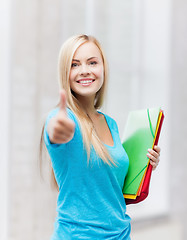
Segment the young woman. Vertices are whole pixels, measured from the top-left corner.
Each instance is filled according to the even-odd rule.
[[[106,59],[99,43],[93,36],[79,35],[66,40],[60,52],[59,63],[60,101],[59,106],[51,111],[48,116],[45,124],[44,133],[44,140],[52,162],[52,166],[59,192],[57,204],[57,217],[55,223],[54,232],[51,240],[82,240],[86,239],[93,240],[100,240],[104,239],[111,240],[130,240],[130,218],[126,213],[126,204],[122,192],[122,188],[129,164],[127,155],[121,144],[117,124],[113,119],[98,110],[102,105],[106,89],[108,73]],[[160,148],[156,146],[154,150],[148,150],[147,154],[154,169],[158,165],[160,152]]]

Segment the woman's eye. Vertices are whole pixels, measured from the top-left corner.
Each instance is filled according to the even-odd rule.
[[[77,67],[79,65],[76,63],[72,63],[71,67]]]
[[[98,63],[96,61],[92,61],[91,60],[90,65],[96,65]]]

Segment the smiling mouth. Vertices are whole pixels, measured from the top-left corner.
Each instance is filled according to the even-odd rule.
[[[86,86],[91,84],[91,83],[95,81],[94,79],[80,79],[82,80],[78,80],[77,82],[82,85]]]

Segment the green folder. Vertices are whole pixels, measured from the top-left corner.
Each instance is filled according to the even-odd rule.
[[[129,158],[129,167],[127,175],[125,181],[123,189],[123,194],[131,194],[136,195],[138,191],[141,182],[147,168],[150,159],[146,156],[148,148],[152,148],[158,119],[160,111],[160,108],[150,108],[152,109],[147,109],[135,111],[130,112],[127,121],[122,141],[123,146]]]

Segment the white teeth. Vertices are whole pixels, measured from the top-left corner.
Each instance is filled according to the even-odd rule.
[[[81,84],[85,84],[92,83],[92,80],[83,80],[79,81]]]

